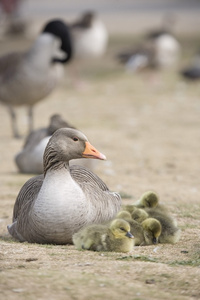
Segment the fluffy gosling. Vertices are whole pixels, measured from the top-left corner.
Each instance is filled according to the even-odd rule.
[[[141,208],[145,208],[147,207],[152,208],[157,206],[159,201],[159,197],[158,196],[155,192],[149,191],[148,191],[144,193],[139,200],[137,200],[134,204],[134,206]]]
[[[161,224],[162,226],[162,232],[159,238],[159,243],[169,243],[174,244],[178,242],[180,238],[181,231],[177,226],[176,221],[166,212],[168,211],[160,210],[159,208],[156,208],[152,209],[146,209],[145,211],[148,213],[149,217],[157,219]]]
[[[114,219],[109,226],[104,225],[100,224],[92,224],[82,229],[78,232],[73,235],[73,242],[76,248],[79,250],[106,251],[123,252],[129,252],[133,250],[134,244],[133,236],[130,231],[130,227],[129,223],[124,220],[120,219]]]
[[[138,222],[132,219],[131,214],[127,211],[121,211],[117,214],[116,218],[118,219],[118,218],[122,219],[126,221],[130,224],[130,231],[131,233],[134,237],[134,242],[135,246],[139,246],[145,244],[145,239],[144,237],[142,225],[138,223]],[[147,215],[148,217],[148,214]]]
[[[131,214],[132,219],[138,222],[138,223],[142,223],[144,220],[148,218],[148,214],[144,209],[136,208]]]
[[[157,244],[159,240],[160,234],[161,236],[162,228],[161,223],[157,220],[153,218],[148,218],[141,223],[143,230],[145,242],[146,245]]]

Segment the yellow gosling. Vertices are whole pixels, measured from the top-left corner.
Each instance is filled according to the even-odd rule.
[[[130,231],[130,227],[129,223],[122,219],[114,219],[109,226],[100,224],[93,224],[86,227],[82,229],[78,232],[73,235],[73,242],[75,246],[78,250],[106,251],[121,252],[129,252],[133,250],[134,244],[133,236]]]

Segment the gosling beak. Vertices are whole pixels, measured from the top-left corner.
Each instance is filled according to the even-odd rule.
[[[130,233],[132,232],[127,232],[126,235],[128,238],[134,239],[134,236]]]
[[[106,156],[98,151],[98,150],[93,147],[89,142],[85,142],[85,149],[83,153],[82,152],[82,157],[85,158],[91,158],[95,159],[106,160]]]
[[[157,244],[158,243],[158,239],[155,237],[153,237],[153,244]]]

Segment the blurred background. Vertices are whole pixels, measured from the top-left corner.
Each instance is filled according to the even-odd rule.
[[[5,0],[0,2],[8,3],[6,6],[9,12],[9,3],[16,2],[21,6],[18,8],[17,15],[26,21],[30,27],[40,28],[40,24],[53,17],[61,17],[69,21],[77,17],[77,15],[88,9],[93,10],[99,13],[104,21],[108,29],[111,34],[132,33],[137,34],[149,29],[149,26],[160,26],[164,15],[172,12],[176,19],[175,29],[177,33],[192,33],[199,30],[200,24],[200,1],[196,0],[126,0],[122,1],[116,0],[105,0],[99,1],[85,0],[84,2],[80,0],[71,1],[63,0],[34,0]]]
[[[57,0],[56,2],[52,0],[8,0],[4,1],[3,2],[7,3],[6,8],[7,12],[12,9],[8,9],[9,3],[16,2],[20,4],[17,14],[28,22],[30,27],[34,25],[37,27],[46,20],[53,17],[61,17],[70,20],[77,16],[77,15],[88,9],[97,11],[101,16],[105,22],[109,32],[113,34],[120,33],[141,33],[145,30],[149,29],[149,26],[159,26],[162,21],[163,15],[167,13],[173,13],[176,18],[176,29],[177,33],[190,33],[198,30],[200,25],[200,20],[199,16],[200,10],[200,1],[196,0],[128,0],[121,1],[117,0],[99,1],[85,0],[84,2],[80,0],[71,1],[63,0]]]

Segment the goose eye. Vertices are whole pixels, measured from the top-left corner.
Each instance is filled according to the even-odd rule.
[[[75,142],[79,140],[77,137],[73,137],[73,141],[75,141]]]
[[[120,227],[120,230],[125,231],[126,231],[124,228]]]

